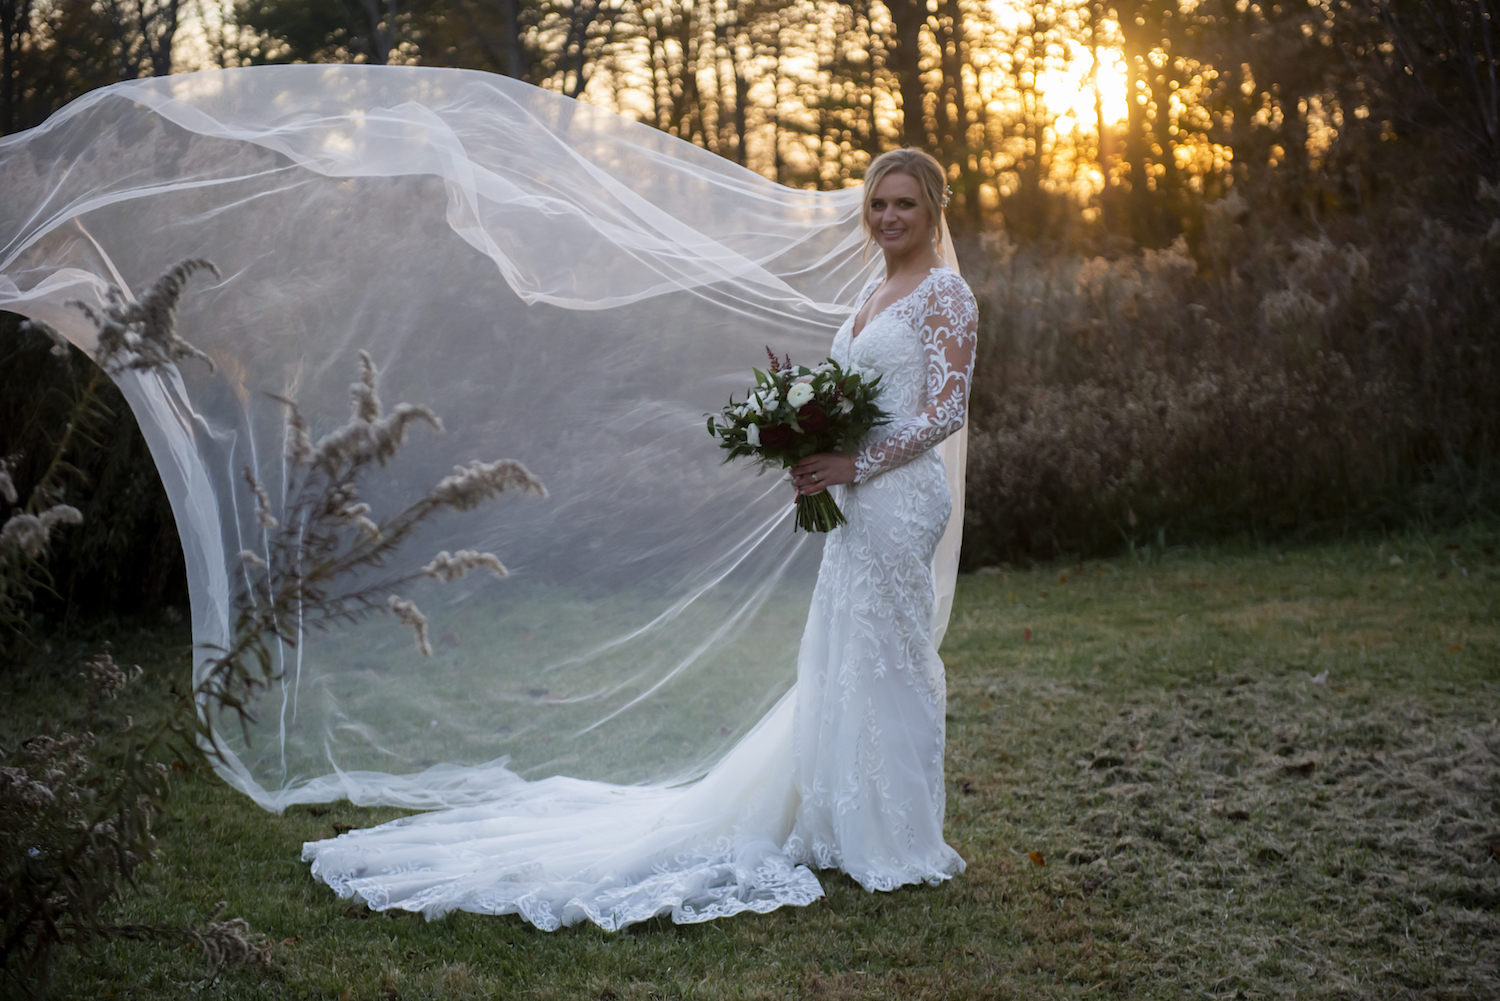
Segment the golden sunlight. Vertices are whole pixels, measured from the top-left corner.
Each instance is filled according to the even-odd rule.
[[[1092,80],[1093,55],[1088,49],[1081,49],[1069,63],[1059,68],[1050,68],[1037,75],[1035,85],[1048,111],[1057,117],[1058,133],[1067,133],[1077,129],[1093,133],[1097,127],[1095,84],[1106,125],[1114,125],[1126,120],[1127,114],[1125,64],[1118,50],[1111,48],[1101,48],[1098,53],[1100,62],[1096,77]]]

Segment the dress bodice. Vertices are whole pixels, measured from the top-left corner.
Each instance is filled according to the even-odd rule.
[[[892,417],[891,422],[870,432],[856,457],[856,482],[903,464],[926,452],[965,423],[977,336],[977,309],[971,290],[951,268],[934,268],[916,288],[869,319],[856,337],[853,332],[854,318],[880,283],[876,279],[863,290],[852,313],[835,336],[831,356],[842,365],[882,375],[877,401]]]

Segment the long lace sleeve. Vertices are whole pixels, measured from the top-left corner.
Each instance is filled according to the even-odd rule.
[[[977,341],[977,307],[972,294],[962,279],[950,272],[937,278],[929,295],[921,336],[927,359],[926,387],[927,406],[915,415],[898,417],[860,451],[855,460],[855,483],[861,483],[873,476],[906,463],[932,447],[963,426],[967,417],[968,399]]]

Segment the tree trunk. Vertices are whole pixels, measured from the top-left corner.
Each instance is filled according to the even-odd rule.
[[[897,80],[902,108],[902,135],[905,145],[925,148],[929,143],[924,111],[924,94],[920,71],[920,43],[921,31],[928,18],[926,0],[889,0],[887,5],[892,21],[893,30],[886,49],[886,66]]]
[[[526,79],[527,75],[522,53],[519,14],[520,0],[502,0],[504,21],[505,43],[505,71],[508,76],[520,80]]]
[[[1097,140],[1096,157],[1103,184],[1099,197],[1100,223],[1106,230],[1110,226],[1113,215],[1111,208],[1112,194],[1110,186],[1111,167],[1114,155],[1112,127],[1106,123],[1103,99],[1099,81],[1100,55],[1101,51],[1098,37],[1099,27],[1104,15],[1103,2],[1093,4],[1090,9],[1089,30],[1089,42],[1092,61],[1090,76],[1090,85],[1093,92],[1096,117]]]
[[[0,0],[0,75],[4,75],[0,82],[0,134],[9,134],[15,131],[17,94],[16,89],[16,61],[22,38],[28,32],[30,11],[32,0]]]

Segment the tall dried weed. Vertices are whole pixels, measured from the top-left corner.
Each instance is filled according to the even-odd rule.
[[[1163,538],[1194,542],[1236,534],[1301,536],[1374,525],[1461,520],[1500,508],[1500,503],[1500,244],[1500,222],[1465,233],[1418,215],[1396,218],[1382,235],[1351,231],[1347,239],[1279,233],[1260,220],[1237,193],[1208,206],[1194,245],[1182,238],[1166,249],[1084,258],[1019,247],[1001,232],[977,240],[967,274],[981,303],[981,342],[975,380],[965,543],[967,564],[1108,552]]]

